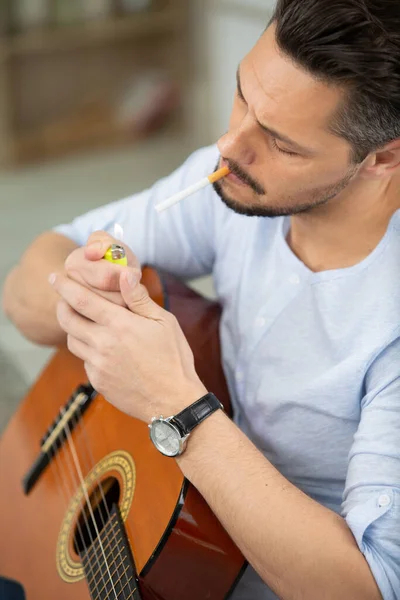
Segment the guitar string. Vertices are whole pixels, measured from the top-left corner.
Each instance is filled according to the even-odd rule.
[[[75,419],[75,426],[80,425],[81,432],[86,433],[83,424],[83,416],[81,411],[83,407],[79,407],[80,414],[75,413],[73,419]],[[103,498],[104,505],[110,518],[110,515],[99,479],[96,474],[95,480],[96,486],[100,491]],[[93,454],[92,456],[92,460],[87,461],[87,456],[84,460],[85,466],[85,470],[89,473],[94,466]],[[101,521],[103,526],[102,531],[106,532],[105,525],[106,527],[106,521],[104,520],[102,508],[100,506],[99,512]],[[85,444],[80,443],[80,450],[82,450],[82,446],[86,446],[85,451],[91,447],[87,444],[87,438]],[[122,588],[123,597],[124,595],[124,600],[128,600],[125,595],[125,592]],[[113,551],[111,548],[111,553],[113,560],[114,558]],[[80,437],[76,436],[76,442],[78,443],[79,438]],[[81,462],[82,464],[82,452],[80,452]],[[89,548],[88,557],[90,563],[90,559],[91,561],[89,554],[90,550]],[[108,536],[107,534],[104,537],[106,541]],[[92,542],[92,544],[95,554],[96,551]],[[115,583],[119,583],[118,581]],[[100,537],[99,540],[100,543]],[[118,573],[118,567],[117,570]]]
[[[83,462],[90,465],[88,471],[90,470],[90,466],[94,466],[95,463],[85,427],[83,421],[81,412],[78,420],[78,415],[75,416],[76,421],[75,422],[80,429],[81,434],[81,438],[85,442],[80,444],[80,450],[84,445],[86,457]],[[117,559],[122,557],[122,552],[119,547],[119,543],[115,543],[116,536],[112,528],[111,531],[111,540],[108,533],[105,537],[112,544],[114,539],[114,546],[111,546],[111,550],[113,558]],[[98,475],[96,474],[95,479],[97,487],[100,491],[106,514],[107,512],[108,521],[111,522],[111,516]],[[116,583],[120,583],[121,585],[124,600],[129,600],[130,597],[126,598],[124,589],[127,585],[129,589],[129,595],[133,598],[134,591],[131,587],[128,575],[125,571],[124,574],[126,582],[125,586],[122,586],[122,582],[123,578],[119,577]],[[100,506],[99,512],[104,530],[106,523],[103,516],[103,510],[100,503]],[[117,548],[117,554],[114,558],[115,547]],[[81,459],[83,454],[81,451]],[[123,561],[122,559],[121,564],[122,566]]]
[[[90,443],[89,442],[87,432],[83,422],[82,413],[79,414],[79,420],[77,415],[75,421],[80,429],[81,435],[85,443],[80,446],[85,446],[86,460],[85,458],[86,465],[94,465],[95,463]],[[111,516],[108,505],[105,498],[103,488],[100,483],[98,475],[96,475],[96,484],[100,492],[107,516],[107,517],[110,522]],[[127,600],[131,597],[134,598],[134,590],[132,590],[127,572],[124,572],[126,583],[129,589],[129,595],[127,599],[124,591],[124,599]],[[122,550],[119,549],[119,544],[117,540],[116,544],[117,552],[116,559],[122,557]],[[105,525],[103,517],[103,511],[99,510],[104,529]],[[118,582],[120,582],[122,587],[122,578],[119,578]],[[113,538],[116,538],[115,534]],[[112,551],[114,554],[114,549]]]
[[[67,448],[63,446],[63,455],[66,460],[65,461],[68,467],[69,475],[69,479],[72,484],[72,491],[68,490],[68,495],[70,499],[81,487],[75,477],[71,459],[71,453],[68,453]],[[84,519],[87,532],[88,532],[91,546],[95,543],[94,542],[88,520],[84,508],[83,495],[82,493],[79,503],[79,508]],[[90,567],[95,584],[97,595],[98,593],[98,598],[101,598],[100,594],[101,590],[98,589],[97,583],[101,583],[96,580],[94,571],[89,560]],[[81,540],[84,550],[89,551],[85,543],[83,534],[78,519],[77,525],[80,532]],[[100,562],[96,552],[97,565],[98,571],[102,573]],[[60,469],[62,479],[61,456],[58,465]],[[103,576],[103,587],[106,587],[107,583]],[[67,439],[68,441],[68,435],[65,429],[64,430]],[[61,410],[61,416],[63,416],[63,412]]]
[[[57,453],[56,450],[56,446],[55,445],[47,452],[51,461],[51,469],[55,477],[56,482],[59,493],[62,497],[62,500],[68,509],[73,492],[68,489],[68,484],[66,490],[66,484],[61,469],[61,450],[65,457],[65,447],[60,446]],[[85,550],[87,550],[85,543],[83,534],[79,519],[77,521],[77,526],[82,545]],[[89,563],[89,567],[92,577],[94,574],[90,561]],[[96,592],[98,592],[97,584],[95,580]],[[74,489],[74,482],[72,482],[72,486]]]
[[[59,473],[55,475],[58,480],[62,482],[63,492],[64,497],[63,500],[68,506],[69,500],[73,494],[69,489],[65,490],[65,486],[60,467],[61,458],[57,459],[56,447],[54,444],[53,448],[56,467]],[[65,446],[62,450],[64,455],[68,456],[68,463],[67,463],[73,488],[79,488],[79,483],[73,475],[73,469],[70,456],[65,451]],[[84,508],[83,497],[82,497],[79,507],[83,515],[85,522],[86,528],[89,534],[91,544],[94,548],[94,541]],[[132,590],[127,573],[125,571],[126,584],[122,587],[122,580],[121,576],[117,582],[121,584],[122,592],[125,600],[126,600],[125,589],[128,585],[130,597],[134,597],[134,593],[136,588]],[[92,467],[94,463],[90,446],[87,439],[87,435],[82,423],[82,415],[80,415],[80,427],[86,439],[86,448],[90,453]],[[104,495],[102,487],[97,476],[96,477],[97,487],[100,489],[103,500],[103,502],[109,518],[111,517]],[[78,519],[77,525],[82,546],[86,552],[88,549],[85,543],[83,533]],[[102,512],[102,510],[100,510],[100,515],[104,529],[105,523]],[[118,554],[115,558],[122,556],[122,553],[119,549],[119,544],[117,543]],[[98,566],[98,570],[101,571],[100,565],[97,554],[96,555]],[[69,442],[68,432],[65,429],[65,434],[68,441]],[[89,567],[92,572],[91,575],[94,575],[89,559]],[[115,549],[112,549],[112,557],[114,558]],[[97,589],[97,580],[94,578],[95,583]],[[62,409],[59,413],[63,416]],[[51,453],[52,449],[47,452]],[[106,587],[106,583],[103,587]],[[90,470],[89,466],[88,473]]]
[[[106,568],[108,576],[110,580],[115,599],[118,600],[118,598],[107,560],[107,559],[98,529],[94,516],[92,508],[83,476],[79,460],[68,422],[66,422],[65,427],[67,434],[68,443],[70,448],[75,467],[80,483],[90,514],[97,537]],[[97,553],[95,552],[97,560],[99,564]]]
[[[78,482],[76,479],[74,472],[74,468],[72,465],[71,456],[73,457],[71,442],[72,440],[71,432],[68,425],[63,429],[65,434],[70,451],[68,454],[65,447],[63,453],[68,459],[66,462],[68,467],[70,478],[72,482],[73,491],[69,493],[72,498],[74,491],[81,489],[83,494],[81,497],[79,508],[80,509],[84,519],[86,528],[88,532],[91,546],[94,546],[94,541],[84,507],[83,497],[85,496],[86,487],[84,483],[79,483],[79,471],[78,474]],[[103,573],[97,552],[95,552],[98,570],[101,575],[102,573],[103,587],[107,589],[107,582],[104,577]],[[60,412],[62,418],[66,411],[63,407]],[[86,501],[90,513],[90,503]],[[83,546],[87,551],[88,549],[85,545],[82,539]],[[94,527],[96,525],[94,518],[93,520]],[[99,542],[101,545],[101,541],[99,538]],[[116,600],[118,599],[115,593]],[[111,581],[113,587],[113,582]],[[107,566],[107,562],[105,561]],[[87,498],[87,491],[86,496]]]

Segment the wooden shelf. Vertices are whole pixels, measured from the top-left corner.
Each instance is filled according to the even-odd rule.
[[[30,56],[34,54],[38,54],[61,51],[68,51],[128,40],[159,33],[170,32],[182,27],[181,12],[174,7],[160,10],[141,12],[134,15],[108,19],[103,22],[89,22],[81,24],[49,29],[14,35],[3,40],[0,45],[0,51],[4,58]]]
[[[166,73],[180,90],[186,85],[188,53],[188,34],[189,12],[187,0],[153,0],[151,9],[127,15],[111,16],[104,20],[83,22],[72,25],[47,27],[40,30],[29,30],[0,38],[0,166],[34,161],[60,155],[85,148],[110,145],[132,140],[132,125],[128,122],[124,125],[118,119],[118,106],[124,97],[126,85],[129,91],[136,77],[158,69]],[[170,115],[177,128],[184,125],[180,110],[176,115]]]
[[[93,148],[106,148],[112,146],[120,146],[124,144],[134,144],[146,138],[147,134],[136,133],[120,126],[106,114],[103,120],[89,124],[87,120],[72,117],[36,130],[15,135],[13,139],[13,159],[15,165],[35,162],[39,160],[52,159]],[[169,116],[167,121],[161,126],[159,131],[168,131],[173,135],[179,134],[181,130],[181,122],[177,111]]]

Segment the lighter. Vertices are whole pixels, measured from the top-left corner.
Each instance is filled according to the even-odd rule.
[[[127,257],[125,251],[123,247],[117,244],[113,244],[107,251],[104,257],[107,261],[124,266],[128,265]]]

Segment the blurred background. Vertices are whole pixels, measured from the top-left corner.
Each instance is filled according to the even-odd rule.
[[[195,148],[214,143],[227,127],[235,86],[235,73],[239,62],[263,31],[273,10],[274,0],[0,0],[0,233],[2,245],[0,256],[0,286],[27,246],[43,231],[103,204],[140,191],[181,164]],[[52,350],[36,347],[23,338],[0,311],[0,430],[4,427],[19,401],[44,366]],[[193,284],[206,294],[212,294],[211,281],[203,280]]]

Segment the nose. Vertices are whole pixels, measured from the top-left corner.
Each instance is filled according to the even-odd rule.
[[[220,153],[223,158],[230,159],[236,162],[242,166],[248,166],[255,162],[256,155],[254,149],[255,145],[251,143],[254,133],[251,121],[249,118],[244,118],[238,127],[231,129],[224,135],[220,138],[217,144]]]

